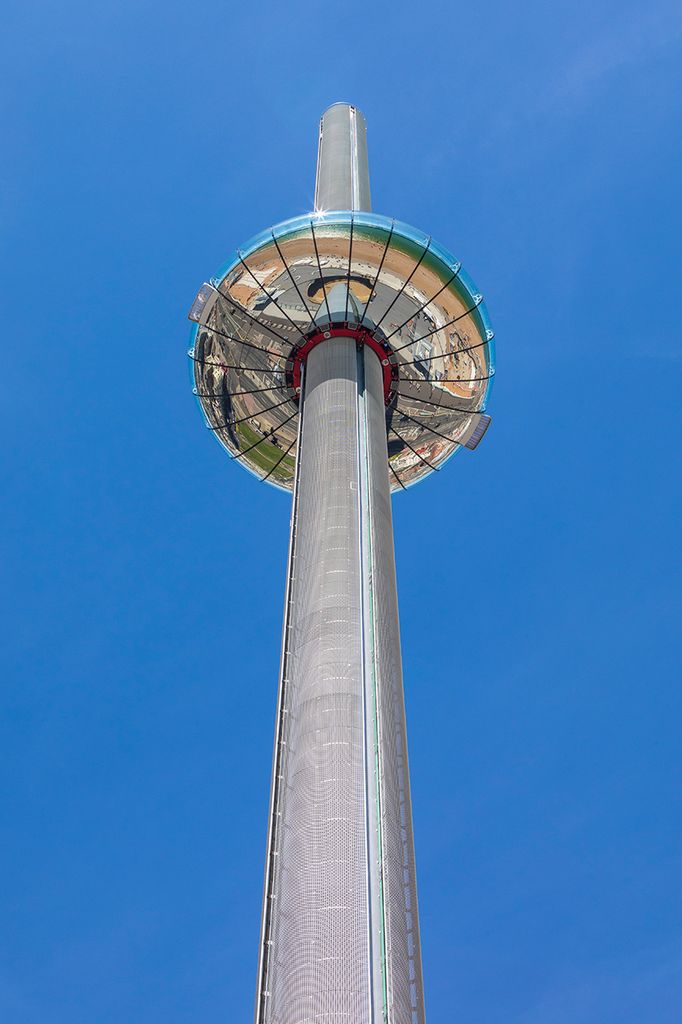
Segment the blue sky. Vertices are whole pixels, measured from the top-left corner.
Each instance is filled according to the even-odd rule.
[[[94,4],[9,2],[3,16],[2,282],[5,316],[1,535],[3,575],[0,1017],[7,1024],[200,1024],[251,1020],[289,508],[287,498],[232,465],[203,427],[188,382],[186,312],[199,284],[256,230],[311,209],[318,115],[334,100],[354,101],[367,116],[374,208],[430,232],[459,257],[485,294],[499,344],[492,427],[480,448],[394,501],[428,1020],[497,1024],[678,1024],[682,994],[679,628],[680,225],[682,14],[676,2],[392,4]]]

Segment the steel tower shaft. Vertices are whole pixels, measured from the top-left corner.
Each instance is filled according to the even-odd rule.
[[[293,503],[273,774],[255,1024],[424,1024],[424,1011],[387,446],[382,367],[378,354],[349,337],[333,337],[309,351],[304,371]],[[337,103],[321,119],[315,206],[320,209],[370,209],[364,118],[353,108]]]

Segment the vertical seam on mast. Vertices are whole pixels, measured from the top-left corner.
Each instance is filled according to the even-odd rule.
[[[363,576],[362,628],[363,632],[363,693],[366,689],[367,677],[364,590],[364,569],[367,564],[367,601],[369,616],[369,637],[371,645],[371,668],[373,724],[373,767],[375,782],[376,817],[378,868],[379,935],[382,990],[382,1016],[384,1024],[388,1024],[389,1017],[386,940],[386,919],[384,893],[383,833],[378,698],[377,694],[376,649],[373,580],[372,516],[369,481],[370,477],[370,461],[367,431],[367,410],[365,381],[364,350],[358,352],[359,375],[362,379],[362,425],[358,416],[358,429],[362,427],[363,445],[358,447],[359,458],[364,460],[364,470],[360,467],[359,482],[364,480],[365,488],[361,490],[359,485],[360,507],[362,511],[366,499],[367,550],[365,556],[365,545],[364,530],[361,536],[361,549]],[[371,880],[371,866],[368,860],[368,884]],[[366,783],[368,787],[370,775],[366,774]],[[365,722],[365,736],[368,730]],[[369,829],[369,816],[366,820]]]
[[[364,803],[364,826],[367,899],[368,999],[370,1018],[369,1024],[374,1024],[375,1017],[374,1006],[373,918],[371,868],[369,802],[369,747],[367,712],[367,683],[365,629],[365,576],[364,572],[365,558],[364,549],[365,545],[363,505],[364,501],[362,462],[363,439],[362,434],[364,379],[364,368],[361,352],[356,350],[356,426],[358,527],[359,551],[360,558],[359,573],[361,643],[363,750]]]
[[[284,730],[284,714],[287,691],[288,646],[291,616],[293,571],[295,558],[297,515],[298,511],[298,486],[300,473],[305,377],[302,383],[292,506],[282,642],[276,725],[271,787],[271,798],[268,831],[263,902],[263,914],[259,955],[255,1024],[264,1024],[266,1017],[263,998],[267,991],[266,985],[269,962],[266,950],[272,928],[270,901],[274,871],[273,854],[278,833],[276,820],[280,801],[280,788],[279,779],[282,767],[282,738]]]
[[[354,211],[359,209],[357,151],[357,114],[354,107],[350,107],[350,147],[351,169],[351,207]]]

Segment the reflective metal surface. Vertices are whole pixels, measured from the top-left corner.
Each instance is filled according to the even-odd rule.
[[[391,489],[406,488],[445,463],[461,446],[476,447],[490,420],[483,414],[494,376],[493,334],[481,296],[459,262],[429,237],[404,224],[371,213],[343,211],[317,214],[287,221],[255,237],[198,294],[189,317],[196,321],[190,353],[195,390],[209,428],[234,458],[260,478],[286,490],[293,487],[299,406],[293,375],[296,354],[323,321],[365,328],[386,350],[394,378],[387,396],[386,421]],[[339,282],[348,286],[353,299],[344,310],[332,308],[330,293]]]
[[[371,204],[365,118],[355,107],[344,103],[336,103],[326,110],[320,121],[315,198],[315,210],[319,212],[332,209],[357,210],[371,210]]]
[[[312,1024],[316,1021],[352,1021],[361,1024],[424,1024],[424,1004],[394,555],[382,368],[372,350],[357,351],[353,339],[338,337],[314,348],[306,368],[301,446],[294,497],[268,843],[256,1024]]]

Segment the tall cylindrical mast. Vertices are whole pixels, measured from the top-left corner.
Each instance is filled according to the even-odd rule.
[[[370,347],[359,347],[351,333],[327,339],[309,352],[305,368],[294,495],[273,779],[256,1018],[258,1024],[423,1024],[424,1013],[393,540],[382,361]],[[364,117],[352,107],[337,104],[322,116],[315,205],[321,209],[370,209]],[[357,304],[351,265],[345,282],[329,288],[319,316],[345,322]]]
[[[457,259],[420,230],[371,212],[365,120],[354,107],[337,103],[324,113],[320,127],[314,213],[283,222],[256,236],[198,292],[191,309],[193,386],[210,430],[235,460],[261,479],[293,492],[293,500],[271,790],[255,1024],[425,1024],[390,491],[404,489],[441,467],[459,448],[475,450],[491,421],[485,410],[494,372],[493,333],[482,296]]]

